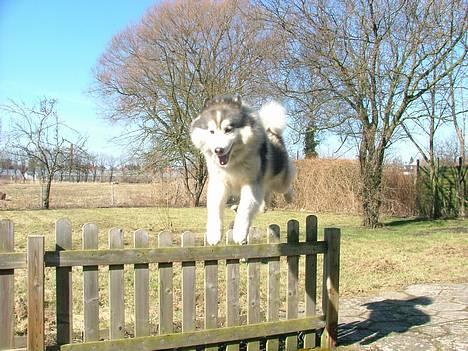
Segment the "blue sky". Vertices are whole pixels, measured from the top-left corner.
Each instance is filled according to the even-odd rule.
[[[90,151],[119,156],[123,149],[112,142],[123,130],[120,126],[111,125],[99,115],[96,100],[87,93],[93,82],[92,70],[113,36],[128,26],[139,21],[147,9],[155,4],[158,0],[100,0],[96,1],[86,0],[73,1],[67,0],[0,0],[0,105],[7,103],[10,99],[30,105],[44,97],[58,99],[58,111],[61,118],[66,124],[87,136]],[[335,155],[339,143],[335,138],[328,136],[319,147],[319,155],[327,157],[355,157],[356,149],[342,149]],[[392,149],[393,156],[401,156],[404,161],[417,154],[415,148],[407,142],[398,144]],[[4,119],[2,123],[4,130],[8,128],[8,122]]]
[[[92,70],[113,36],[131,24],[138,22],[148,8],[154,4],[156,0],[100,0],[96,1],[86,0],[73,1],[65,0],[46,0],[42,1],[24,0],[0,0],[0,104],[5,104],[9,99],[30,104],[43,97],[58,99],[58,109],[61,119],[70,126],[88,136],[90,149],[94,152],[98,151],[119,156],[120,150],[108,141],[122,132],[119,128],[110,125],[98,115],[96,100],[87,93],[93,81]],[[3,129],[8,129],[7,122],[3,120]]]

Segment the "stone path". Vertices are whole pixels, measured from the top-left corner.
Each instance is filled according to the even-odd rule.
[[[339,346],[352,345],[357,349],[379,351],[468,351],[468,283],[466,284],[431,284],[411,285],[402,292],[389,292],[373,298],[362,298],[340,299],[340,307],[339,333],[338,340]]]

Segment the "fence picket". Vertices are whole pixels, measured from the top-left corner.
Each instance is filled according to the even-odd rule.
[[[247,295],[247,302],[248,306],[247,313],[247,320],[248,324],[253,324],[260,323],[261,319],[260,310],[260,281],[261,277],[260,275],[261,261],[258,259],[249,259],[247,264],[248,266]],[[249,244],[256,244],[260,242],[260,231],[255,228],[251,228],[249,232]],[[247,351],[260,351],[260,341],[250,341],[247,345]]]
[[[99,298],[98,287],[99,289],[98,280],[98,266],[83,266],[83,295],[84,317],[84,342],[91,341],[95,341],[99,340]],[[83,249],[98,249],[98,227],[94,224],[85,224],[83,227]]]
[[[279,320],[280,298],[280,257],[276,257],[274,258],[270,258],[268,262],[268,287],[267,320],[271,322]],[[280,242],[280,228],[276,225],[270,225],[268,228],[268,244],[275,244]],[[266,345],[266,351],[275,351],[279,350],[279,340],[277,339],[268,339]]]
[[[160,263],[159,266],[159,332],[161,334],[173,333],[173,264],[169,262],[167,263]],[[172,246],[172,233],[168,232],[160,232],[158,239],[158,243],[159,247],[168,247]]]
[[[61,297],[56,300],[57,339],[57,345],[69,344],[72,340],[73,334],[73,329],[72,288],[72,267],[56,267],[56,296]],[[56,243],[56,251],[72,250],[72,227],[69,219],[63,218],[56,221],[55,227]]]
[[[218,324],[218,261],[214,260],[204,261],[205,271],[205,304],[204,329],[214,329],[218,327],[217,322]],[[204,349],[207,351],[217,351],[219,347],[210,347]]]
[[[2,326],[0,329],[0,350],[9,349],[14,349],[14,323],[15,319],[13,318],[14,312],[14,269],[11,269],[0,270],[0,325]],[[10,252],[14,252],[14,226],[12,222],[8,220],[0,220],[0,253]]]
[[[123,338],[125,334],[125,313],[124,290],[124,265],[109,265],[109,298],[110,320],[109,336],[110,340]],[[112,228],[109,232],[109,249],[121,249],[124,247],[123,236],[123,231],[118,228]]]
[[[336,228],[326,228],[324,234],[325,240],[327,243],[328,249],[324,259],[324,264],[326,267],[326,278],[323,283],[326,288],[327,300],[327,304],[324,312],[326,316],[326,322],[325,329],[322,336],[322,347],[329,349],[334,349],[336,345],[337,339],[338,314],[339,296],[339,277],[340,255],[340,229]]]
[[[29,236],[28,239],[27,255],[28,269],[28,323],[27,346],[28,350],[40,351],[45,350],[44,319],[44,236]]]
[[[196,305],[196,265],[194,261],[192,262],[182,262],[182,311],[183,315],[182,324],[182,332],[195,331]],[[195,246],[195,235],[191,232],[183,232],[181,243],[182,247],[190,247]]]
[[[312,255],[305,255],[305,313],[306,317],[315,316],[316,314],[317,267],[317,253]],[[311,215],[306,217],[306,242],[311,243],[315,243],[318,237],[317,230],[317,216]],[[316,332],[308,332],[304,334],[304,348],[312,348],[316,347]]]
[[[239,289],[240,283],[239,264],[239,260],[226,260],[226,326],[230,327],[240,325],[240,313],[239,296],[240,298]],[[227,245],[234,245],[232,230],[227,231],[226,239]],[[229,344],[226,346],[227,351],[239,351],[239,344],[238,342],[234,344]]]
[[[146,336],[150,335],[149,322],[149,264],[134,264],[134,297],[135,319],[135,324],[134,329],[135,337]],[[134,248],[147,248],[149,245],[149,236],[147,231],[140,229],[134,232]]]
[[[288,256],[287,261],[288,269],[287,282],[287,304],[286,315],[287,319],[296,319],[298,316],[298,285],[299,263],[299,256]],[[299,224],[297,220],[289,220],[287,226],[287,243],[299,243]],[[286,338],[286,350],[297,350],[297,335],[293,335]]]

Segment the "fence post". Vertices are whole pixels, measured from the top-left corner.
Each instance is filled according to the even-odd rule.
[[[149,316],[149,264],[134,264],[134,300],[135,320],[134,333],[136,337],[150,335]],[[147,231],[140,229],[134,232],[134,248],[145,248],[149,247],[149,236]]]
[[[182,311],[183,315],[182,322],[182,331],[185,332],[194,331],[196,328],[196,261],[190,262],[182,262]],[[191,232],[187,231],[182,234],[181,241],[181,247],[188,247],[195,246],[195,235]],[[194,348],[189,350],[196,350]]]
[[[125,337],[125,311],[124,288],[125,283],[124,276],[124,265],[109,265],[109,304],[110,316],[109,339],[119,339]],[[109,232],[108,237],[109,245],[109,249],[124,249],[124,240],[123,231],[119,228],[112,228]]]
[[[268,263],[268,295],[267,316],[267,320],[270,322],[279,320],[279,314],[281,302],[280,292],[281,288],[280,279],[280,257],[278,256],[270,259]],[[268,226],[268,244],[276,244],[280,243],[280,229],[278,225],[273,224]],[[266,351],[275,351],[279,350],[279,338],[268,339],[266,343]]]
[[[322,337],[321,343],[322,348],[329,349],[335,349],[337,341],[338,313],[339,305],[339,279],[340,257],[340,229],[336,228],[325,228],[324,237],[327,244],[327,251],[324,257],[324,262],[325,278],[323,283],[326,288],[326,302],[324,310],[326,321],[325,329]]]
[[[226,326],[230,327],[240,325],[240,305],[239,301],[240,293],[240,275],[239,260],[226,260]],[[234,245],[232,229],[226,233],[226,245]],[[234,344],[229,344],[225,347],[227,351],[239,351],[239,342]]]
[[[45,349],[44,340],[44,236],[29,236],[28,239],[27,256],[28,278],[28,323],[27,346],[28,350],[40,351]]]
[[[0,350],[7,349],[14,349],[14,318],[12,318],[14,311],[14,269],[0,270]],[[8,220],[2,220],[0,223],[0,253],[5,252],[10,252],[14,251],[14,227],[12,222]]]
[[[306,255],[305,260],[305,312],[306,316],[316,316],[317,276],[317,254],[312,255]],[[313,215],[306,216],[306,242],[313,244],[317,242],[318,235],[317,230],[317,217]],[[304,348],[312,348],[316,346],[316,332],[308,332],[304,334]]]
[[[73,337],[72,333],[73,333],[72,315],[73,311],[72,306],[72,267],[56,267],[56,296],[61,298],[56,298],[57,338],[57,344],[60,345],[71,343]],[[55,231],[56,233],[56,251],[71,250],[72,248],[72,229],[70,221],[65,218],[56,221]]]
[[[294,319],[298,318],[298,289],[299,267],[299,256],[288,256],[287,259],[288,270],[287,275],[287,287],[286,310],[286,315],[287,319]],[[288,244],[295,244],[299,242],[299,222],[296,220],[289,220],[287,226],[287,240]],[[289,351],[292,350],[297,350],[297,334],[295,333],[294,335],[286,337],[285,346],[285,350]]]
[[[98,266],[83,266],[83,306],[84,323],[83,338],[85,342],[99,340],[99,301]],[[88,223],[83,226],[82,233],[82,246],[84,250],[89,249],[98,249],[98,227],[94,224]]]
[[[159,334],[173,333],[173,290],[173,262],[168,262],[166,263],[159,263]],[[158,246],[161,248],[172,246],[172,234],[166,231],[160,233],[158,237]]]
[[[247,311],[247,323],[250,324],[260,323],[261,319],[260,308],[260,283],[261,275],[260,277],[261,262],[257,259],[249,259],[247,262],[247,272],[248,276],[247,283],[247,302],[248,306]],[[249,233],[249,244],[256,244],[260,242],[260,232],[257,228],[251,227]],[[247,351],[256,351],[260,350],[260,342],[256,340],[247,343]]]
[[[205,298],[204,305],[205,303],[204,314],[205,312],[204,321],[204,329],[214,329],[218,328],[218,261],[214,260],[209,260],[204,262],[204,268],[205,272],[204,281]],[[217,351],[219,347],[213,346],[215,347],[206,347],[204,351]],[[205,241],[205,247],[207,244]]]

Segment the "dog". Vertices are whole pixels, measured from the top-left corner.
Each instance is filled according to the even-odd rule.
[[[286,111],[282,105],[273,101],[266,104],[257,112],[244,103],[239,96],[218,96],[206,101],[201,113],[191,122],[190,135],[194,146],[202,152],[206,161],[208,172],[207,207],[208,216],[207,221],[206,242],[211,245],[217,244],[221,239],[224,209],[227,199],[231,196],[239,196],[239,201],[233,227],[233,241],[239,244],[246,244],[247,235],[253,218],[258,211],[265,209],[269,202],[272,192],[283,193],[287,202],[292,200],[291,184],[295,175],[295,168],[287,153],[282,134],[286,126]]]

